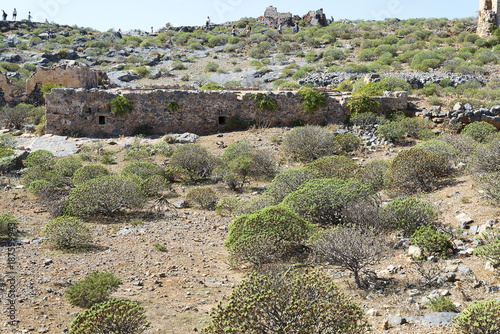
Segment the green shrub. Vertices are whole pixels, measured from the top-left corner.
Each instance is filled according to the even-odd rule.
[[[416,148],[422,149],[422,150],[436,155],[445,159],[450,162],[455,162],[460,153],[459,151],[449,144],[443,141],[436,139],[432,139],[421,143],[416,146]]]
[[[371,97],[367,95],[359,95],[353,95],[347,103],[347,107],[351,110],[351,117],[357,114],[364,113],[377,113],[380,108],[380,102],[376,101]]]
[[[128,98],[121,96],[117,96],[110,101],[110,105],[111,109],[115,116],[122,115],[124,115],[132,112],[133,110],[133,106],[131,102]]]
[[[272,197],[266,194],[263,194],[252,199],[248,201],[242,202],[236,209],[234,213],[236,217],[237,216],[252,214],[267,207],[272,206],[278,204]]]
[[[200,89],[201,90],[223,90],[223,87],[222,87],[215,82],[211,81],[203,85]]]
[[[332,178],[347,179],[355,176],[359,168],[359,166],[351,159],[347,157],[343,156],[327,156],[329,157],[324,157],[312,162],[311,162],[304,166],[305,169],[314,172],[318,178]]]
[[[436,296],[438,297],[431,298],[427,303],[431,311],[436,312],[458,312],[457,308],[450,299],[444,296]]]
[[[417,137],[417,139],[424,141],[432,140],[432,139],[436,138],[436,136],[432,130],[428,129],[421,129],[423,130],[419,130],[416,137]]]
[[[390,165],[387,161],[379,159],[375,159],[370,161],[356,173],[356,176],[362,183],[371,185],[374,191],[378,192],[384,188],[384,175],[388,170]]]
[[[474,254],[487,259],[491,263],[494,268],[500,266],[500,232],[496,230],[489,230],[482,233],[480,238],[483,244],[476,248]]]
[[[433,224],[436,220],[438,216],[438,213],[434,207],[430,204],[417,199],[409,197],[410,198],[399,198],[389,203],[380,210],[380,218],[383,224],[387,229],[392,230],[394,229],[403,231],[404,235],[408,237],[412,235],[419,227]]]
[[[0,217],[0,238],[5,237],[7,237],[17,232],[18,220],[10,214],[1,214]]]
[[[218,68],[219,70],[219,66],[218,64],[213,62],[209,62],[205,67],[205,70],[208,72],[217,72]]]
[[[454,327],[461,333],[466,334],[484,334],[489,333],[493,334],[498,332],[500,329],[500,301],[496,300],[492,300],[490,301],[483,301],[474,303],[470,305],[464,310],[462,312],[459,317],[455,318],[453,322]]]
[[[362,223],[357,221],[358,215],[353,209],[363,205],[367,210],[370,208],[376,209],[377,204],[374,197],[374,193],[370,185],[363,184],[357,180],[353,179],[344,180],[338,179],[316,179],[304,183],[299,189],[285,197],[282,204],[298,214],[304,219],[314,224],[327,225],[336,225],[342,223]],[[372,218],[367,215],[367,219]]]
[[[244,215],[237,218],[234,221],[229,227],[229,234],[224,246],[228,249],[230,263],[234,266],[242,263],[249,262],[255,265],[259,265],[270,262],[278,261],[287,256],[293,256],[304,244],[308,237],[311,227],[309,223],[287,208],[282,206],[271,206],[249,215]]]
[[[298,94],[302,101],[302,107],[305,112],[313,113],[319,109],[327,105],[327,100],[324,94],[310,88],[306,88],[304,89],[300,89],[297,94]]]
[[[386,186],[394,191],[408,194],[412,194],[421,191],[429,191],[437,186],[439,181],[450,173],[450,167],[446,159],[418,148],[411,148],[411,149],[400,152],[393,160],[386,176]]]
[[[208,187],[199,187],[191,189],[186,196],[186,200],[189,205],[195,205],[205,210],[214,210],[218,200],[216,193],[212,188]]]
[[[37,180],[30,183],[29,182],[28,191],[34,194],[39,195],[52,193],[56,190],[57,186],[52,182],[46,180],[40,179],[42,180]]]
[[[307,273],[286,272],[278,274],[274,273],[263,275],[253,274],[241,282],[233,291],[226,305],[218,304],[211,313],[211,322],[201,333],[212,334],[224,332],[231,333],[261,333],[263,328],[279,329],[283,333],[317,333],[319,328],[325,333],[343,333],[348,334],[368,332],[369,326],[364,318],[363,310],[344,295],[330,277],[318,271]]]
[[[35,167],[39,168],[43,170],[48,170],[52,169],[55,163],[55,159],[54,154],[47,150],[38,150],[29,154],[23,162],[24,166],[28,168]]]
[[[47,84],[43,84],[40,90],[44,97],[44,99],[46,95],[51,93],[52,89],[64,88],[64,86],[59,84],[49,83],[45,83]]]
[[[227,212],[230,215],[235,211],[239,204],[238,200],[234,198],[225,197],[220,199],[215,208],[215,212],[220,215],[222,215]]]
[[[70,156],[68,157],[61,158],[57,160],[56,161],[54,167],[55,171],[56,169],[58,173],[59,174],[65,177],[72,177],[75,172],[81,167],[82,167],[81,159],[79,157],[75,156]]]
[[[380,136],[389,141],[398,142],[405,138],[406,134],[406,130],[403,125],[399,122],[395,121],[392,121],[385,124],[382,124],[377,128],[376,133],[377,136]]]
[[[337,150],[343,153],[348,153],[357,150],[360,146],[362,141],[359,137],[351,133],[341,133],[343,134],[338,134],[335,138],[335,146]]]
[[[479,144],[469,136],[457,135],[456,134],[444,133],[439,136],[438,139],[445,142],[449,144],[459,152],[458,156],[456,158],[457,161],[460,160],[460,162],[465,162],[473,152],[475,152]]]
[[[7,127],[14,127],[20,130],[24,124],[28,122],[33,123],[41,118],[41,108],[37,108],[29,104],[24,103],[20,103],[14,107],[7,105],[3,107],[0,111],[0,126]]]
[[[92,230],[84,223],[78,219],[73,217],[63,216],[52,220],[43,228],[42,235],[46,237],[46,242],[57,248],[62,249],[81,248],[89,245],[92,241]]]
[[[249,98],[254,100],[256,101],[258,105],[260,110],[265,111],[274,112],[279,110],[280,109],[275,99],[270,96],[266,94],[260,93],[256,93],[258,94],[251,94],[250,93]]]
[[[104,302],[113,292],[115,292],[122,283],[120,279],[116,277],[110,272],[98,272],[94,271],[82,280],[76,283],[67,289],[65,293],[66,297],[71,305],[84,308],[88,308],[96,304]]]
[[[356,113],[352,115],[351,114],[350,120],[353,124],[361,127],[364,128],[371,126],[372,126],[377,123],[377,116],[375,113],[369,112],[365,112],[367,113]]]
[[[142,78],[144,78],[150,75],[150,73],[151,73],[149,68],[145,66],[139,66],[134,69],[134,72]]]
[[[148,162],[136,161],[138,162],[133,162],[126,165],[121,171],[121,175],[126,176],[133,174],[139,177],[143,180],[145,180],[153,176],[158,175],[163,175],[163,169],[156,165]]]
[[[161,191],[163,191],[169,187],[169,183],[165,178],[163,175],[154,175],[144,180],[140,183],[141,190],[146,197],[150,198],[154,197],[158,197]]]
[[[147,150],[143,149],[138,149],[136,150],[132,150],[123,158],[127,161],[137,161],[144,160],[148,158],[149,158],[149,153]]]
[[[282,145],[283,149],[292,155],[296,159],[307,162],[317,159],[324,156],[332,155],[334,152],[334,135],[330,131],[318,126],[308,126],[294,128],[285,136]]]
[[[100,178],[98,177],[109,175],[109,172],[107,168],[101,165],[87,165],[79,168],[73,175],[73,185],[77,186],[86,182],[93,179]]]
[[[420,247],[424,254],[427,256],[435,255],[442,256],[450,249],[452,248],[451,242],[449,240],[444,234],[438,231],[429,225],[421,225],[412,235],[411,240],[416,246]]]
[[[101,215],[111,215],[124,208],[133,209],[138,209],[143,206],[145,199],[140,187],[137,182],[127,177],[116,175],[104,176],[91,180],[79,185],[71,191],[65,208],[66,214],[82,217]]]
[[[496,205],[500,203],[500,172],[494,172],[492,173],[485,173],[478,178],[478,182],[480,187],[484,190],[484,196],[492,205]]]
[[[170,162],[172,167],[176,167],[188,172],[192,180],[193,179],[202,178],[210,176],[214,167],[215,167],[216,163],[215,157],[209,153],[207,149],[199,144],[184,144],[177,147],[172,154]]]
[[[400,121],[402,126],[405,130],[407,135],[413,138],[417,137],[418,132],[424,129],[430,129],[432,126],[432,121],[430,121],[426,119],[418,117],[405,117]]]
[[[484,122],[474,122],[464,126],[466,127],[462,130],[462,134],[471,137],[478,142],[484,142],[486,138],[497,131],[496,127],[488,123]]]
[[[295,191],[303,184],[318,177],[314,171],[303,168],[292,168],[283,171],[278,174],[273,180],[266,191],[265,194],[272,197],[276,203],[280,203],[286,196]]]
[[[172,111],[176,111],[180,109],[180,107],[178,103],[173,101],[171,101],[167,103],[167,107]]]
[[[469,157],[469,162],[468,167],[471,172],[475,174],[488,173],[500,172],[500,138],[483,145],[478,146],[474,153]]]

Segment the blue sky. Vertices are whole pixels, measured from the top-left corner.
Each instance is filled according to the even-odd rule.
[[[266,7],[270,5],[277,7],[279,12],[291,12],[298,15],[303,15],[309,11],[323,8],[327,17],[355,19],[383,19],[388,17],[407,18],[435,17],[440,18],[463,18],[477,15],[479,1],[447,0],[356,0],[346,1],[334,0],[324,1],[310,0],[306,1],[282,0],[189,0],[166,1],[152,0],[133,1],[127,0],[116,1],[112,0],[16,0],[2,2],[3,9],[9,14],[9,20],[15,6],[18,11],[18,20],[27,18],[29,10],[37,21],[49,20],[57,23],[90,27],[104,31],[112,28],[126,30],[135,28],[149,31],[152,25],[155,29],[163,26],[168,22],[179,25],[203,25],[208,14],[214,23],[220,23],[237,20],[243,17],[257,17],[263,14]]]

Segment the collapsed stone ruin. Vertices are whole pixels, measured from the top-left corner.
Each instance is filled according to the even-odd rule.
[[[480,0],[480,4],[478,22],[477,34],[481,37],[491,35],[493,26],[500,26],[500,0]]]
[[[297,22],[303,20],[311,25],[320,25],[324,26],[328,25],[328,21],[322,9],[315,11],[310,11],[302,17],[297,15],[293,15],[289,12],[283,13],[278,12],[277,8],[273,6],[270,6],[266,8],[263,16],[259,17],[259,20],[265,25],[269,27],[277,27],[280,23],[284,26],[293,26]]]

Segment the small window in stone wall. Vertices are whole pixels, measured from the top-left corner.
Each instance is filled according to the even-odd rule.
[[[99,125],[105,125],[106,123],[106,121],[105,116],[99,116]]]
[[[219,116],[218,119],[218,124],[221,125],[225,125],[227,121],[227,117],[223,116]]]

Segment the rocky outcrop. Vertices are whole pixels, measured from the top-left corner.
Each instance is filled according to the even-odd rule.
[[[37,89],[37,87],[48,83],[52,83],[72,88],[84,88],[89,89],[98,87],[98,71],[92,69],[92,68],[85,64],[74,61],[65,61],[49,67],[37,67],[36,71],[26,82],[26,94],[30,94]]]
[[[324,26],[328,25],[328,21],[325,14],[323,12],[323,8],[316,11],[310,11],[302,17],[296,15],[292,15],[290,12],[286,13],[282,13],[278,12],[277,8],[273,6],[270,6],[266,8],[263,16],[259,18],[261,22],[267,26],[272,27],[277,27],[280,23],[284,26],[293,26],[297,21],[303,20],[310,25],[320,25]]]
[[[327,26],[328,24],[328,20],[327,20],[322,8],[316,11],[311,11],[303,17],[303,20],[314,26],[316,25]]]

